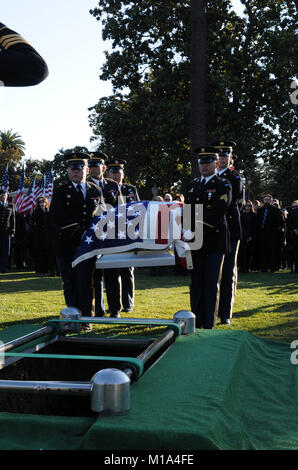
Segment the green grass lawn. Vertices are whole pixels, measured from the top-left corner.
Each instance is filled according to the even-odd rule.
[[[217,329],[245,330],[262,337],[279,341],[290,342],[298,338],[298,276],[287,271],[276,273],[262,273],[254,272],[246,274],[239,274],[237,293],[235,300],[233,319],[230,326],[216,325]],[[19,322],[34,323],[42,323],[51,318],[57,318],[61,310],[65,307],[60,278],[53,278],[27,271],[21,272],[13,270],[6,274],[0,274],[0,330]],[[147,318],[173,318],[174,313],[179,310],[190,309],[189,292],[189,285],[190,281],[188,276],[174,276],[170,270],[164,276],[152,277],[148,269],[137,269],[135,273],[136,292],[135,297],[135,309],[133,313],[122,315]]]

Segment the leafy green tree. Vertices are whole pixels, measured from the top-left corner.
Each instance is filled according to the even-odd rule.
[[[297,156],[294,145],[297,130],[295,106],[290,103],[290,83],[295,77],[297,4],[292,0],[242,0],[245,9],[243,18],[235,14],[229,0],[219,2],[207,1],[204,17],[204,2],[199,0],[170,2],[143,0],[141,9],[138,1],[127,2],[120,0],[107,2],[100,0],[97,7],[91,12],[96,19],[102,21],[102,38],[112,40],[112,52],[106,52],[106,60],[100,76],[101,80],[111,80],[114,90],[113,96],[102,98],[97,105],[91,108],[90,123],[100,147],[112,156],[126,156],[129,162],[128,175],[132,181],[141,184],[148,193],[153,181],[161,188],[182,187],[190,175],[191,145],[205,139],[204,144],[222,138],[236,140],[237,166],[245,176],[248,185],[256,195],[274,183],[276,176],[273,170],[269,181],[264,172],[258,177],[264,164],[269,163],[274,169],[280,167],[287,157],[290,167]],[[194,54],[191,39],[200,35],[204,45],[204,33],[202,25],[205,18],[207,22],[206,31],[205,83],[203,57],[195,54],[201,71],[200,78],[195,79],[191,69],[191,60]],[[201,125],[200,116],[192,117],[192,104],[191,81],[193,90],[204,91],[205,115],[205,130],[197,132],[196,121]],[[201,20],[196,21],[190,7],[200,6]]]

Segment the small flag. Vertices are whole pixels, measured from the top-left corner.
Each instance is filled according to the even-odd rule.
[[[44,195],[50,202],[52,197],[53,191],[53,179],[52,170],[50,170],[45,174],[44,179],[45,177],[44,188]]]
[[[24,196],[24,181],[25,177],[24,164],[21,171],[21,172],[19,184],[17,194],[14,203],[16,212],[19,212],[20,207],[21,207]]]
[[[35,174],[31,183],[27,193],[26,196],[24,196],[22,203],[18,211],[18,213],[22,213],[24,214],[30,211],[35,205],[34,191],[36,175]]]

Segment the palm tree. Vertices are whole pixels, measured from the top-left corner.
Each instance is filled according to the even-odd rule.
[[[1,147],[2,151],[7,152],[13,151],[13,153],[16,153],[21,157],[25,155],[25,142],[22,140],[20,135],[16,133],[11,130],[6,130],[8,131],[0,131],[0,139]]]

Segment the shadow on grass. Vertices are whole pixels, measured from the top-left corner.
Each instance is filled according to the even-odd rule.
[[[269,339],[276,340],[284,342],[291,342],[298,339],[298,320],[291,320],[275,325],[258,328],[252,329],[251,332],[252,333],[259,336],[265,337]],[[297,315],[291,315],[297,318]]]
[[[33,324],[31,325],[38,324],[45,324],[47,321],[60,318],[59,317],[59,315],[54,316],[50,315],[49,316],[37,317],[22,320],[14,321],[0,322],[0,330],[9,327],[24,324],[22,325],[29,324]]]
[[[43,274],[37,274],[33,272],[10,272],[6,274],[0,274],[0,293],[5,294],[16,293],[20,292],[33,291],[52,291],[61,289],[61,277],[51,277],[47,275]]]
[[[287,295],[293,295],[298,293],[298,276],[294,275],[289,272],[264,273],[256,272],[250,273],[240,273],[239,275],[237,288],[239,289],[246,288],[253,289],[261,287],[267,290],[272,290],[275,294],[281,293]]]
[[[235,312],[232,316],[236,318],[245,317],[249,317],[255,314],[261,313],[265,314],[276,313],[285,313],[291,311],[295,313],[291,313],[287,316],[297,316],[298,307],[298,303],[296,302],[286,302],[284,303],[267,305],[263,306],[259,306],[256,308],[249,310],[243,310],[239,312]]]

